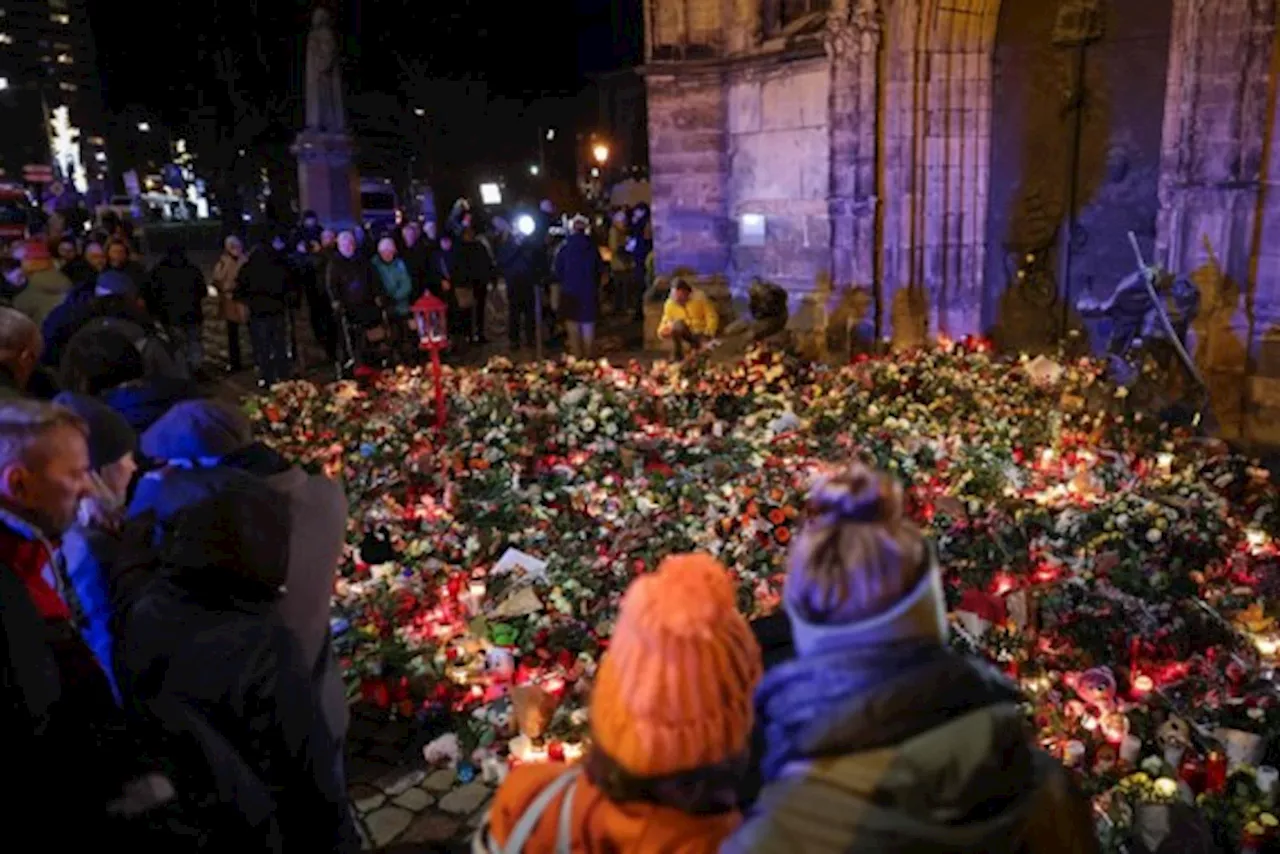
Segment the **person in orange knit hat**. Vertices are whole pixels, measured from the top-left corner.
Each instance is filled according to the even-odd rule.
[[[638,578],[625,594],[609,648],[599,667],[590,702],[592,746],[581,766],[528,765],[515,769],[498,791],[486,823],[480,827],[472,847],[474,852],[546,852],[666,854],[714,852],[738,824],[737,789],[746,765],[748,742],[753,723],[752,693],[761,675],[761,653],[749,626],[736,609],[734,586],[724,567],[706,554],[668,557],[654,573]]]

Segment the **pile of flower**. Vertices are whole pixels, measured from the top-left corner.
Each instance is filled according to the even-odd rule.
[[[733,365],[623,366],[586,362],[444,370],[450,405],[446,426],[435,429],[431,374],[408,369],[325,388],[295,382],[248,404],[263,438],[292,458],[344,480],[352,505],[348,554],[335,597],[333,625],[353,694],[388,710],[454,732],[431,751],[458,762],[460,776],[500,776],[509,763],[576,755],[587,733],[585,695],[627,583],[672,552],[703,550],[718,556],[737,575],[743,612],[757,616],[777,608],[785,551],[813,474],[856,456],[894,473],[908,483],[912,516],[936,539],[958,643],[998,663],[1023,685],[1040,743],[1081,775],[1109,841],[1139,831],[1143,816],[1174,801],[1230,848],[1274,836],[1275,771],[1267,765],[1280,725],[1271,667],[1280,647],[1280,499],[1267,474],[1218,443],[1164,426],[1105,381],[1092,361],[1001,360],[978,342],[830,368],[760,351]]]

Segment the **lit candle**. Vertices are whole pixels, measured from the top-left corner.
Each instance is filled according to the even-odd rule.
[[[1263,657],[1268,658],[1274,658],[1280,649],[1280,643],[1275,636],[1255,636],[1254,641],[1256,648]]]
[[[1245,533],[1246,539],[1251,549],[1255,552],[1261,549],[1267,544],[1268,538],[1266,533],[1260,530],[1254,529],[1248,529]]]
[[[1140,674],[1133,679],[1131,687],[1132,694],[1135,699],[1144,697],[1154,690],[1154,680],[1149,676],[1145,674]]]
[[[1173,461],[1173,454],[1168,452],[1163,452],[1157,455],[1157,463],[1160,469],[1163,474],[1168,474],[1170,473]]]

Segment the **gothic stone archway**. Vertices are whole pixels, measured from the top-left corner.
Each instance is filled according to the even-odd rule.
[[[881,112],[883,119],[884,208],[882,318],[893,331],[896,346],[914,346],[925,335],[944,334],[954,336],[981,332],[981,309],[986,250],[985,244],[991,104],[991,60],[1000,0],[898,0],[889,6],[886,23]]]
[[[1000,13],[994,48],[989,189],[983,323],[1007,349],[1033,350],[1054,345],[1069,321],[1068,307],[1084,294],[1104,295],[1136,265],[1125,234],[1136,231],[1150,258],[1156,230],[1161,143],[1172,16],[1172,0],[1139,4],[1109,0],[1049,0],[1034,3],[1005,3]],[[1043,267],[1043,287],[1007,290],[1027,252],[1038,253]],[[1075,222],[1068,245],[1068,223]]]

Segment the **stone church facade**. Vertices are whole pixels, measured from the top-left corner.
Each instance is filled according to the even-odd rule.
[[[1193,341],[1224,434],[1280,442],[1280,142],[1277,138],[1277,0],[646,0],[646,65],[656,262],[659,275],[687,272],[724,284],[738,301],[754,277],[782,284],[791,293],[793,321],[826,349],[873,337],[907,347],[940,335],[989,334],[1008,350],[1046,349],[1081,324],[1071,309],[1083,295],[1104,297],[1137,265],[1127,234],[1135,233],[1145,257],[1196,282],[1203,299]]]

